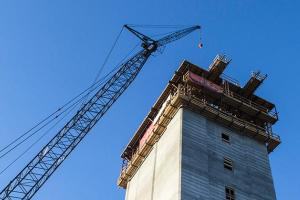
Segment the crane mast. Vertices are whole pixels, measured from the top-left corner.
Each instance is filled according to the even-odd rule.
[[[126,25],[125,27],[143,41],[142,44],[143,49],[123,63],[118,70],[95,94],[89,101],[85,103],[71,119],[64,126],[23,169],[0,193],[0,200],[14,200],[18,199],[27,200],[31,199],[35,194],[75,148],[101,118],[128,87],[136,77],[149,57],[156,51],[158,47],[165,45],[181,38],[195,30],[200,28],[200,26],[195,26],[174,32],[158,40],[154,40]]]

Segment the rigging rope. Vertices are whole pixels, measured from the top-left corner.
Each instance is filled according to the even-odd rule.
[[[110,57],[112,52],[116,45],[124,29],[124,25],[121,30],[117,36],[111,48],[102,65],[97,73],[97,74],[93,82],[93,85],[98,80],[104,68],[108,61],[109,57]],[[83,106],[85,104],[88,97],[91,92],[90,90],[88,93],[88,94],[84,100],[81,106]]]
[[[82,97],[74,103],[68,107],[60,113],[57,115],[52,119],[40,127],[36,130],[21,141],[15,145],[7,151],[1,155],[0,154],[0,159],[4,157],[9,153],[15,149],[26,141],[42,129],[58,118],[64,113],[72,107],[80,102],[84,101],[83,100],[86,96],[86,95]],[[97,89],[97,88],[96,86],[93,90]],[[20,136],[19,138],[21,138]]]
[[[0,175],[1,175],[6,171],[17,161],[23,156],[31,149],[42,139],[48,134],[49,134],[50,130],[51,130],[58,124],[68,115],[73,111],[80,102],[79,102],[73,106],[69,112],[68,112],[52,126],[42,135],[33,143],[23,152],[15,159],[10,163],[2,170],[0,171]]]
[[[139,25],[135,24],[128,24],[129,27],[136,27],[151,28],[176,28],[189,27],[186,25],[142,25],[144,24]]]
[[[70,105],[67,109],[64,110],[65,106],[66,107],[88,91],[92,92],[93,91],[100,87],[105,81],[108,77],[108,76],[116,70],[114,69],[105,76],[100,79],[92,85],[76,96],[70,100],[61,107],[56,111],[41,121],[36,125],[14,140],[0,150],[0,154],[1,153],[10,147],[24,137],[30,133],[31,133],[31,134],[24,139],[22,141],[15,145],[3,154],[0,156],[0,160],[2,158],[17,147],[23,143],[42,129],[52,122],[69,109]],[[85,95],[75,102],[76,103],[80,101],[82,102],[83,99],[86,98],[87,94],[85,94]],[[36,128],[39,128],[32,133],[31,132]],[[73,104],[71,106],[75,104],[73,102]],[[49,118],[54,117],[51,119]],[[61,111],[60,113],[58,112]]]
[[[78,102],[84,102],[89,94],[97,89],[104,83],[105,83],[108,78],[110,78],[110,75],[117,70],[120,65],[135,49],[139,44],[139,43],[134,46],[134,47],[110,72],[100,79],[98,80],[89,87],[79,94],[73,98],[61,107],[55,112],[50,115],[44,119],[32,128],[20,136],[16,139],[0,150],[0,153],[4,151],[24,137],[35,129],[41,125],[42,126],[28,136],[20,142],[15,145],[0,156],[0,159],[4,157],[26,141],[48,125],[55,120],[64,113],[71,107]],[[88,90],[88,93],[86,94],[66,109],[62,110],[71,103],[73,102],[85,93],[87,92]],[[55,115],[56,113],[57,115],[49,121],[43,125],[42,125],[42,124]],[[60,110],[62,112],[58,114],[57,114]]]
[[[103,63],[98,72],[92,85],[70,100],[62,106],[60,107],[54,112],[39,122],[34,126],[24,133],[15,139],[7,145],[4,148],[0,149],[0,153],[3,155],[0,155],[0,159],[4,157],[10,153],[22,144],[28,140],[43,129],[54,121],[59,120],[52,126],[42,135],[33,143],[22,153],[1,171],[0,170],[0,175],[2,174],[31,149],[35,145],[43,138],[62,120],[81,102],[82,107],[90,93],[94,91],[102,85],[108,79],[111,74],[117,70],[122,63],[136,48],[140,43],[137,43],[125,57],[107,74],[100,79],[99,78],[113,51],[123,31],[124,27],[123,26],[119,33]],[[67,112],[60,120],[59,117],[63,114]]]
[[[94,83],[97,81],[101,74],[103,70],[105,65],[106,65],[108,60],[111,55],[111,54],[117,43],[124,29],[124,26],[123,26],[117,37],[114,42],[110,50],[103,63],[98,72],[94,81]]]

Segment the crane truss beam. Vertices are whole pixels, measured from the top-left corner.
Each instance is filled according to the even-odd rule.
[[[65,159],[75,148],[85,136],[105,113],[111,106],[133,81],[152,52],[148,50],[143,50],[127,61],[118,71],[83,107],[59,132],[31,161],[0,194],[0,200],[30,199],[46,181]]]
[[[130,28],[129,29],[143,41],[143,49],[119,67],[120,68],[96,93],[75,115],[52,139],[29,163],[0,193],[0,200],[16,200],[20,199],[25,200],[30,200],[34,195],[76,147],[80,142],[101,118],[133,81],[136,77],[151,54],[155,52],[157,48],[179,39],[201,27],[199,26],[194,26],[178,31],[174,32],[156,41],[151,39],[140,33]]]

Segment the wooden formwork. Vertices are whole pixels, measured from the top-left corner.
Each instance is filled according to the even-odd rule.
[[[134,175],[143,162],[152,150],[153,146],[159,139],[163,134],[167,128],[168,125],[177,112],[180,105],[178,96],[175,96],[169,100],[166,105],[166,106],[159,117],[155,124],[151,134],[148,137],[143,145],[137,149],[135,153],[132,157],[132,158],[128,164],[127,169],[122,171],[117,183],[119,187],[121,187],[126,188],[127,184],[127,183]]]
[[[279,137],[275,137],[267,133],[265,129],[238,118],[213,107],[203,100],[199,99],[196,97],[187,96],[182,93],[178,92],[172,99],[168,101],[166,106],[155,124],[151,134],[148,137],[144,145],[138,148],[132,158],[128,164],[127,169],[122,171],[118,181],[118,186],[126,188],[128,182],[134,175],[138,169],[142,164],[151,151],[154,145],[164,133],[168,125],[180,107],[184,107],[192,110],[207,117],[212,120],[214,120],[226,126],[236,130],[240,133],[256,139],[257,140],[266,143],[269,152],[273,151],[280,142]]]
[[[222,99],[223,102],[236,108],[246,113],[250,116],[254,116],[269,123],[274,124],[278,121],[277,115],[269,113],[268,109],[246,98],[231,91],[227,92],[223,90],[222,92],[214,94],[208,89],[204,87],[202,87],[202,91],[210,92],[213,97],[217,100],[218,99]],[[191,85],[196,88],[199,88],[199,85],[195,83],[190,79],[188,78],[190,72],[187,72],[184,76],[185,81],[190,85]]]
[[[266,144],[268,152],[272,152],[280,143],[280,137],[271,132],[270,126],[278,121],[277,111],[274,104],[260,97],[253,94],[259,84],[252,80],[243,88],[228,79],[221,78],[220,76],[230,61],[223,57],[217,56],[213,63],[208,71],[186,61],[183,62],[170,81],[138,129],[120,157],[127,161],[127,166],[121,170],[121,174],[118,180],[118,186],[126,188],[127,184],[137,171],[152,150],[154,145],[166,131],[168,125],[177,112],[179,108],[183,107],[194,111],[216,122],[235,130],[240,134],[248,136]],[[273,108],[276,112],[272,113]],[[193,76],[189,76],[190,72]],[[250,92],[251,94],[245,94]]]

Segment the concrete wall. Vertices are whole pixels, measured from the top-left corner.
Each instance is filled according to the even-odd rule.
[[[225,199],[225,185],[234,188],[237,200],[276,200],[267,150],[264,144],[260,143],[255,140],[239,134],[187,109],[180,109],[172,120],[164,134],[156,144],[151,152],[136,174],[128,184],[126,195],[126,200],[221,200]],[[224,168],[223,162],[224,156],[232,159],[234,163],[234,170],[230,171]],[[223,142],[221,136],[223,132],[230,135],[230,144]]]
[[[274,200],[276,199],[269,162],[268,155],[265,145],[245,136],[239,134],[205,118],[184,108],[183,115],[182,162],[182,200],[218,200],[225,199],[225,186],[231,186],[235,191],[237,200]],[[232,171],[225,169],[223,164],[224,156],[233,160],[234,164],[234,170]],[[223,142],[221,136],[222,132],[229,134],[231,139],[230,144]]]
[[[126,200],[180,200],[180,171],[181,163],[180,159],[181,151],[181,134],[182,110],[179,110],[168,126],[167,129],[160,139],[155,145],[151,152],[127,186],[126,196]]]

